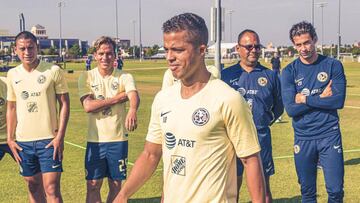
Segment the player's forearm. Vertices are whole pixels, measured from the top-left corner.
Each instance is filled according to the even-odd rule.
[[[14,141],[15,139],[15,132],[17,119],[16,112],[16,102],[14,102],[8,101],[7,106],[6,118],[7,128],[7,140],[10,141]]]
[[[265,181],[262,167],[261,163],[261,159],[258,152],[255,154],[245,158],[241,158],[242,162],[243,162],[246,174],[246,178],[248,189],[249,192],[252,200],[252,202],[260,203],[265,202]]]
[[[93,97],[89,95],[88,95],[86,99],[83,100],[83,105],[85,112],[90,113],[96,113],[101,111],[118,103],[122,103],[127,101],[128,99],[128,97],[125,92],[120,92],[122,93],[119,93],[115,96],[111,98],[101,99],[103,100],[91,98]]]
[[[133,110],[137,110],[139,106],[140,102],[140,99],[137,91],[132,91],[128,93],[127,96],[129,99],[129,109]]]
[[[58,96],[58,100],[60,108],[59,121],[59,125],[58,132],[56,137],[63,140],[65,136],[66,129],[70,114],[70,103],[69,94],[67,93]]]
[[[154,172],[160,160],[162,152],[161,151],[161,145],[157,145],[155,144],[146,142],[144,150],[135,163],[134,167],[133,168],[129,177],[125,183],[119,194],[119,196],[127,198],[131,197],[151,176]],[[150,151],[146,149],[150,144],[150,146],[154,146],[156,145],[156,151]]]

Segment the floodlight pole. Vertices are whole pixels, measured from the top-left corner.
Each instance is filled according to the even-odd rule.
[[[59,54],[61,61],[63,61],[62,50],[62,16],[61,9],[64,5],[64,3],[65,2],[61,1],[58,3],[59,11]]]
[[[314,3],[315,5],[314,0],[310,1],[312,2],[311,5],[311,23],[314,27]]]
[[[232,44],[232,13],[235,11],[233,10],[228,10],[229,18],[229,22],[230,26],[229,24],[230,32],[230,41]]]
[[[319,2],[321,3],[317,3],[316,5],[321,8],[321,54],[323,54],[323,50],[324,38],[324,19],[323,10],[324,8],[327,4],[327,2]]]
[[[221,33],[222,35],[221,28],[221,10],[222,12],[221,5],[221,0],[215,0],[216,12],[216,32],[215,49],[215,66],[219,69],[217,70],[221,71],[221,40],[222,38]]]
[[[116,16],[116,43],[115,52],[117,58],[118,55],[118,42],[119,38],[118,33],[118,2],[119,1],[115,0],[115,4]]]
[[[132,20],[133,26],[133,56],[134,60],[136,57],[135,52],[136,54],[135,49],[136,47],[135,44],[136,46],[135,39],[136,41],[135,32],[136,21],[134,20]]]
[[[141,0],[139,0],[139,41],[140,57],[140,62],[142,61],[143,57],[142,42],[141,27]]]
[[[338,8],[338,44],[337,55],[337,59],[340,60],[340,55],[341,39],[341,34],[340,30],[341,26],[341,18],[340,20],[341,14],[341,1],[339,0],[338,3],[339,3]]]

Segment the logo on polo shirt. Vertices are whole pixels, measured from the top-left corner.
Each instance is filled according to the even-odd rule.
[[[45,83],[46,79],[47,78],[43,75],[40,75],[37,80],[39,84],[41,84]]]
[[[186,176],[186,158],[181,156],[172,155],[171,158],[171,171],[174,175],[175,174],[183,176]]]
[[[21,96],[22,99],[24,100],[28,99],[29,95],[30,94],[26,91],[22,91]]]
[[[317,75],[317,79],[321,82],[323,82],[327,81],[328,77],[327,73],[325,72],[321,72]]]
[[[198,126],[202,126],[206,124],[209,120],[210,119],[210,115],[208,111],[204,108],[200,108],[195,110],[192,116],[192,120],[194,124]]]
[[[120,84],[116,81],[113,81],[111,85],[111,87],[113,90],[117,90],[119,85]]]
[[[176,139],[174,135],[172,133],[168,132],[165,135],[165,143],[166,147],[170,150],[174,148],[176,144]]]
[[[29,113],[38,112],[38,107],[36,102],[28,102],[27,104],[27,108]]]
[[[301,94],[307,96],[311,95],[310,94],[310,90],[308,88],[304,88],[303,90],[302,88]]]
[[[266,78],[265,77],[261,77],[259,78],[258,79],[258,84],[261,86],[266,86],[267,82],[268,82]]]
[[[240,88],[236,90],[241,94],[239,95],[245,96],[246,92],[245,88]]]

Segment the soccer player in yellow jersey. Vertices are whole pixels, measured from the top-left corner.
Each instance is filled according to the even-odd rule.
[[[222,81],[213,77],[206,68],[204,59],[208,40],[208,33],[206,25],[203,19],[195,14],[185,13],[173,17],[163,24],[163,32],[164,46],[169,67],[175,77],[182,81],[160,91],[156,96],[153,103],[149,128],[144,149],[137,160],[128,179],[114,202],[126,202],[130,196],[136,192],[151,176],[163,156],[163,173],[164,181],[163,190],[164,202],[236,202],[236,156],[240,157],[244,163],[249,191],[253,202],[265,202],[265,189],[264,178],[259,154],[260,148],[250,109],[242,97],[234,90],[229,87]]]
[[[10,149],[7,144],[6,125],[6,99],[7,85],[6,78],[4,77],[0,77],[0,161],[5,155],[6,152],[14,158],[12,153]]]
[[[86,202],[101,202],[100,190],[103,182],[103,177],[108,177],[109,193],[106,202],[112,202],[121,188],[121,181],[126,178],[126,166],[128,150],[127,131],[133,131],[137,126],[137,118],[136,113],[139,103],[139,98],[133,77],[119,69],[114,68],[115,52],[116,44],[110,37],[100,37],[95,43],[95,47],[96,51],[94,55],[97,62],[97,67],[89,71],[84,72],[79,79],[79,92],[80,100],[88,116],[88,129],[87,146],[85,158],[85,163],[87,186],[87,191]],[[129,99],[129,109],[126,115],[125,102]]]
[[[27,31],[23,31],[15,37],[15,51],[22,63],[9,71],[7,76],[8,82],[7,101],[7,142],[16,160],[20,167],[20,173],[24,178],[28,186],[30,202],[62,202],[62,198],[60,190],[60,181],[62,169],[62,161],[64,145],[64,138],[69,115],[69,97],[67,84],[64,77],[64,74],[60,67],[52,64],[40,61],[37,57],[38,50],[36,37],[31,33]],[[59,104],[59,110],[57,110],[57,101]]]

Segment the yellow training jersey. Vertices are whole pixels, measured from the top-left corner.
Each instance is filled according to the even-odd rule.
[[[237,185],[236,170],[236,156],[245,157],[260,151],[258,140],[250,109],[242,97],[225,83],[218,79],[211,78],[205,87],[190,98],[182,99],[180,93],[181,83],[176,84],[159,92],[153,102],[150,122],[146,141],[162,145],[164,169],[164,202],[236,202]]]
[[[7,139],[6,124],[6,107],[7,109],[6,102],[6,97],[7,91],[6,78],[4,77],[0,77],[0,144],[6,144]]]
[[[167,69],[164,74],[163,79],[162,85],[162,89],[164,89],[168,87],[173,85],[173,84],[178,82],[179,80],[176,79],[172,74],[171,70],[169,69]],[[214,78],[216,78],[220,79],[220,73],[216,66],[209,65],[211,66],[206,66],[207,69],[211,74]]]
[[[132,75],[117,69],[114,69],[111,75],[104,77],[99,73],[98,68],[95,68],[82,74],[79,79],[78,85],[80,98],[87,95],[93,95],[95,98],[100,100],[113,97],[120,92],[128,92],[136,90],[135,83]],[[87,142],[104,142],[127,141],[127,133],[124,125],[125,123],[126,114],[125,103],[118,103],[99,112],[93,113],[88,113],[88,133]]]
[[[22,64],[10,70],[7,75],[8,83],[7,101],[16,101],[16,113],[17,117],[16,136],[16,141],[33,141],[53,138],[56,134],[58,130],[58,122],[56,98],[56,94],[63,94],[68,92],[67,84],[62,69],[58,66],[46,62],[40,61],[39,66],[31,72],[26,71]]]

